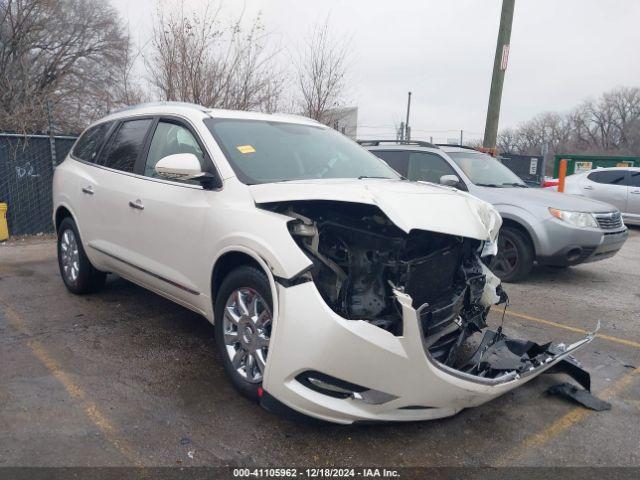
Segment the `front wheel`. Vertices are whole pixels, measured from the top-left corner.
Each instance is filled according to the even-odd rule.
[[[519,230],[508,227],[503,227],[500,231],[498,239],[498,251],[490,263],[490,270],[504,282],[517,282],[528,276],[533,267],[534,257],[534,253],[533,248],[529,240],[524,233]]]
[[[215,335],[216,347],[226,372],[234,386],[244,395],[257,402],[265,370],[272,324],[272,299],[270,286],[264,273],[253,267],[243,266],[234,270],[225,277],[216,296],[215,311]]]
[[[68,290],[76,294],[83,294],[95,291],[103,286],[106,278],[106,273],[98,270],[92,265],[84,250],[77,227],[73,219],[68,217],[63,220],[58,228],[58,233],[57,248],[60,273],[65,284]]]

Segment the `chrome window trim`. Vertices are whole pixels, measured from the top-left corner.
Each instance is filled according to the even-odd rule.
[[[154,178],[141,175],[130,172],[119,170],[78,159],[70,156],[72,160],[94,167],[118,174],[129,176],[139,179],[161,183],[170,185],[199,190],[205,190],[201,185],[196,185],[188,184],[181,182],[175,182],[170,180],[166,180],[158,178]],[[215,189],[212,191],[217,191],[220,189]]]

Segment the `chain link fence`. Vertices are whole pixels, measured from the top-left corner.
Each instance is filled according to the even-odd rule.
[[[69,136],[24,135],[0,133],[0,203],[8,204],[7,219],[10,236],[39,234],[53,232],[52,215],[52,185],[53,171],[58,162],[63,161],[77,137]]]

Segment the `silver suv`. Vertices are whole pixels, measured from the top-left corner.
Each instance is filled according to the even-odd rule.
[[[465,191],[494,205],[504,219],[498,241],[498,252],[491,264],[491,268],[503,281],[512,282],[527,277],[536,261],[540,264],[564,267],[610,258],[623,246],[628,234],[619,211],[611,205],[591,199],[534,188],[528,188],[518,176],[491,156],[466,147],[445,145],[437,146],[427,142],[374,141],[358,142],[410,180],[448,185]]]

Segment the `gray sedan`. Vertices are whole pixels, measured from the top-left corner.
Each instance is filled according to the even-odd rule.
[[[618,209],[609,204],[587,198],[527,187],[522,180],[493,157],[468,148],[453,146],[437,146],[424,142],[360,141],[364,146],[410,180],[443,184],[467,191],[473,195],[494,205],[504,219],[498,241],[498,254],[493,258],[491,269],[505,282],[519,281],[529,274],[535,262],[540,264],[564,267],[605,259],[615,255],[626,241],[628,234]]]
[[[565,184],[565,193],[575,194],[610,203],[619,209],[625,222],[631,224],[640,225],[640,168],[613,167],[615,168],[603,168],[575,174],[567,177]]]

